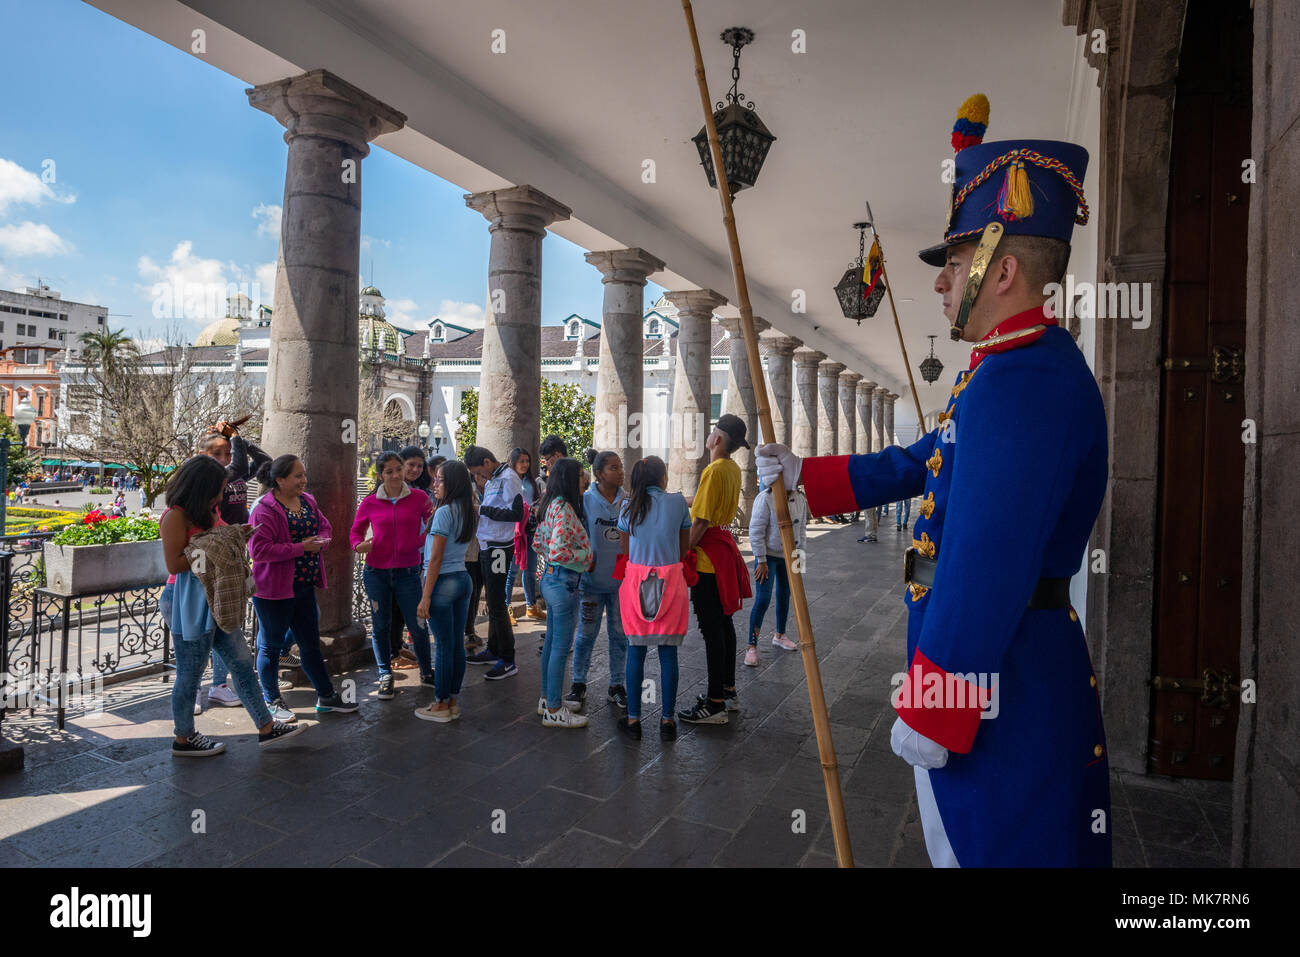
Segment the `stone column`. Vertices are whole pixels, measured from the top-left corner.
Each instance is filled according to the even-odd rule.
[[[872,392],[872,419],[875,449],[879,451],[883,449],[887,443],[884,436],[884,413],[885,397],[888,390],[878,385]]]
[[[359,390],[359,267],[362,158],[368,155],[370,139],[403,128],[407,117],[323,69],[247,89],[250,105],[275,117],[284,127],[288,153],[269,352],[262,445],[273,456],[289,452],[302,456],[315,495],[336,533],[323,557],[329,588],[318,593],[323,651],[333,669],[351,668],[366,653],[365,631],[352,619],[353,556],[345,534],[354,514],[359,435],[357,426]]]
[[[823,456],[839,454],[838,434],[839,387],[838,376],[844,369],[843,363],[825,359],[818,367],[818,417],[817,442],[818,454]]]
[[[877,385],[874,381],[864,379],[858,383],[856,390],[856,416],[858,432],[858,450],[860,454],[869,454],[879,450],[875,446],[872,419],[872,394]]]
[[[897,394],[887,393],[885,397],[886,401],[884,408],[884,426],[885,446],[897,444],[894,429],[894,418],[895,402],[899,397]]]
[[[670,446],[668,490],[682,492],[689,501],[693,499],[708,458],[705,442],[710,431],[712,317],[715,309],[727,302],[726,298],[711,289],[666,292],[666,298],[678,310],[677,357],[673,390],[673,415]]]
[[[600,348],[595,405],[594,445],[598,451],[613,450],[619,454],[628,479],[634,466],[642,457],[642,449],[648,429],[643,419],[644,374],[643,291],[648,275],[664,268],[665,263],[640,248],[586,253],[586,260],[602,272],[604,288]]]
[[[491,237],[488,276],[489,310],[485,317],[476,443],[504,462],[512,447],[536,449],[540,442],[540,403],[541,251],[546,228],[552,221],[568,220],[571,210],[532,187],[526,185],[465,195],[465,203],[489,220]]]
[[[741,508],[747,523],[757,491],[757,479],[753,448],[758,444],[759,434],[757,407],[752,374],[740,318],[718,319],[724,329],[729,333],[729,368],[727,394],[724,411],[736,415],[746,423],[746,439],[751,445],[751,449],[739,449],[731,456],[742,471]],[[756,336],[770,327],[770,323],[760,317],[753,317],[754,329]]]
[[[788,336],[766,340],[768,351],[768,377],[771,387],[770,403],[776,442],[791,447],[793,426],[792,415],[792,359],[794,350],[803,344],[800,339]]]
[[[797,395],[794,401],[792,413],[792,451],[801,457],[809,457],[818,455],[818,385],[817,381],[819,364],[826,358],[824,353],[809,349],[797,349],[794,356]]]
[[[840,454],[850,455],[862,451],[857,445],[856,410],[856,387],[862,376],[855,372],[844,370],[839,377],[839,435],[838,442]]]

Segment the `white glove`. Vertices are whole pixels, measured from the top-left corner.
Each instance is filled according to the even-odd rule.
[[[924,769],[935,769],[944,767],[948,759],[948,750],[932,740],[918,733],[904,722],[901,717],[896,719],[891,731],[891,745],[893,752],[912,766]]]
[[[755,462],[758,479],[766,487],[771,486],[779,474],[783,477],[786,491],[793,490],[798,483],[801,474],[802,460],[783,445],[776,443],[768,443],[756,449]]]

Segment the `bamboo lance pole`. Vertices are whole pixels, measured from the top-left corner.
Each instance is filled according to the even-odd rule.
[[[773,486],[773,495],[800,637],[800,643],[827,797],[837,860],[839,867],[853,867],[853,861],[836,759],[802,574],[803,562],[796,560],[795,543],[783,478],[778,476]],[[776,441],[761,362],[730,192],[727,187],[719,138],[713,117],[700,47],[690,0],[681,0],[693,49],[699,90],[730,250],[748,362],[755,392],[761,431],[768,441]]]
[[[925,433],[925,420],[914,379],[901,330],[901,326],[892,293],[892,285],[889,280],[885,266],[885,259],[884,248],[878,231],[873,220],[870,224],[874,238],[880,250],[881,262],[881,278],[884,283],[893,315],[894,323],[908,378],[910,388],[914,401],[918,419],[918,435]],[[867,207],[869,219],[871,214],[869,203]]]

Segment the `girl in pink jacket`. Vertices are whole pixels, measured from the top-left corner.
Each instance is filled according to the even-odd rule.
[[[381,478],[374,491],[359,503],[350,534],[350,543],[355,552],[366,555],[363,583],[372,607],[372,644],[379,672],[379,688],[376,696],[381,700],[391,700],[395,695],[390,659],[391,648],[389,634],[391,610],[395,599],[408,626],[418,661],[422,684],[433,688],[434,674],[428,630],[420,624],[417,613],[422,591],[421,564],[423,542],[433,515],[433,504],[426,494],[407,485],[403,478],[403,461],[392,451],[381,454],[377,463]]]

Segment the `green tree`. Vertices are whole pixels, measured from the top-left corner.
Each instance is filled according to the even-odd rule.
[[[562,384],[543,380],[540,395],[540,438],[553,434],[563,438],[571,455],[580,459],[584,450],[592,445],[594,430],[594,396],[588,395],[576,384]],[[479,389],[470,387],[462,395],[458,418],[459,434],[456,447],[461,452],[476,442],[479,405]]]
[[[111,374],[120,361],[129,356],[138,355],[138,345],[121,329],[115,330],[107,329],[103,332],[93,332],[83,333],[78,337],[84,349],[84,359],[87,364],[101,367],[106,373]]]
[[[38,468],[38,459],[23,445],[16,425],[4,414],[0,412],[0,433],[8,437],[10,441],[10,446],[8,459],[7,482],[11,485],[16,485],[32,471]]]

